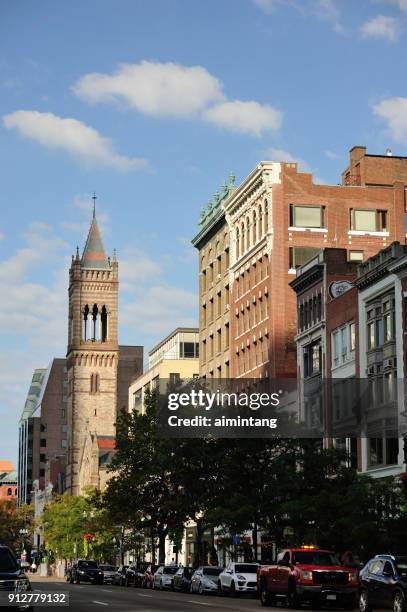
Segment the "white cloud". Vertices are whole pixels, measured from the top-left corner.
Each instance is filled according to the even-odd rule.
[[[267,15],[271,15],[279,4],[281,4],[281,0],[252,0],[253,3],[261,10]]]
[[[291,154],[291,153],[285,150],[273,147],[267,150],[266,154],[270,159],[271,161],[282,162],[296,162],[298,165],[298,169],[303,172],[311,173],[312,171],[311,167],[307,162],[300,158]]]
[[[151,334],[158,338],[164,336],[178,326],[197,326],[197,321],[190,316],[192,311],[197,312],[198,300],[195,294],[170,285],[157,285],[139,291],[137,299],[130,303],[122,304],[120,313],[121,323],[129,328],[133,327],[137,323],[144,333]]]
[[[378,15],[365,23],[361,27],[361,33],[364,38],[382,38],[394,43],[399,35],[399,24],[397,19],[390,16]]]
[[[79,97],[91,103],[124,101],[127,105],[145,114],[156,117],[194,118],[208,121],[231,131],[255,135],[259,135],[266,131],[274,130],[281,126],[282,113],[272,106],[254,101],[229,100],[223,92],[223,84],[203,67],[199,66],[188,67],[172,63],[160,63],[144,61],[138,64],[122,64],[114,74],[92,73],[84,76],[74,85],[73,90]]]
[[[119,262],[120,268],[120,286],[122,290],[134,291],[141,282],[151,281],[162,274],[162,266],[140,250],[135,248],[130,248],[125,250]]]
[[[73,90],[78,97],[92,103],[124,100],[128,105],[137,109],[141,112],[155,117],[164,116],[182,117],[196,115],[210,104],[224,99],[221,82],[201,66],[187,67],[172,63],[159,63],[147,61],[143,61],[138,64],[122,64],[116,72],[110,75],[98,73],[92,73],[84,76],[74,85]]]
[[[110,140],[102,136],[93,128],[73,118],[62,118],[50,113],[45,113],[34,111],[19,110],[3,117],[4,126],[8,129],[16,129],[24,136],[32,139],[46,147],[53,149],[59,149],[67,152],[77,159],[91,166],[111,167],[123,171],[136,170],[146,166],[146,160],[137,158],[129,158],[116,153]]]
[[[373,110],[374,114],[386,121],[388,128],[393,139],[404,144],[407,138],[407,98],[397,97],[382,100],[379,104],[374,105]]]
[[[342,34],[345,32],[344,28],[340,22],[341,16],[338,4],[335,0],[313,0],[313,8],[314,12],[318,18],[326,21],[332,24],[333,28],[337,33]]]
[[[269,105],[262,105],[253,101],[235,101],[233,102],[225,102],[215,106],[206,110],[203,116],[206,120],[222,128],[228,129],[232,131],[260,136],[263,132],[276,130],[280,128],[282,121],[282,113],[278,110]]]

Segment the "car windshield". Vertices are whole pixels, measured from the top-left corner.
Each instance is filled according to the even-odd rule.
[[[294,553],[294,564],[312,565],[319,566],[336,566],[340,564],[337,558],[332,554],[328,552],[306,551],[299,551]]]
[[[213,576],[217,576],[222,572],[222,568],[216,567],[204,567],[203,570],[203,574],[206,575]]]
[[[98,567],[104,571],[109,572],[113,572],[115,571],[115,567],[111,565],[101,565]]]
[[[396,557],[395,560],[396,565],[397,569],[399,575],[406,579],[407,575],[407,557]]]
[[[18,570],[18,566],[11,552],[6,548],[0,548],[0,571],[7,572],[15,572]]]
[[[173,575],[178,571],[178,567],[176,566],[167,566],[169,567],[164,567],[163,573]]]
[[[94,561],[82,561],[78,564],[80,568],[81,567],[85,567],[91,569],[97,569],[98,567],[97,563]]]
[[[235,571],[238,573],[256,573],[257,571],[257,565],[253,564],[236,564],[235,567]]]

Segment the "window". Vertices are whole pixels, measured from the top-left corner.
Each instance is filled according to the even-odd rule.
[[[62,439],[61,442],[61,448],[67,448],[67,441],[66,439]]]
[[[46,439],[40,439],[40,447],[46,447],[47,443],[46,445]]]
[[[319,248],[307,247],[289,247],[289,265],[290,269],[295,269],[302,265],[318,254],[320,250]]]
[[[354,355],[356,338],[355,322],[350,322],[333,331],[332,336],[332,367],[335,367],[347,362],[351,359],[354,359]]]
[[[229,324],[228,322],[225,326],[225,348],[229,348],[229,342],[230,344],[229,335]]]
[[[222,313],[222,307],[221,292],[218,292],[217,295],[217,316],[220,316]]]
[[[222,349],[222,336],[221,329],[218,329],[217,332],[217,352],[220,353]]]
[[[99,374],[94,373],[90,375],[90,394],[95,394],[99,392],[100,379]]]
[[[180,374],[178,373],[170,373],[169,376],[169,381],[171,385],[175,385],[179,383],[180,381]]]
[[[324,207],[320,206],[291,205],[290,210],[290,224],[292,227],[307,228],[324,228]]]
[[[321,346],[319,343],[315,343],[304,348],[304,377],[306,378],[312,376],[321,372],[322,362],[322,355]]]
[[[199,356],[199,344],[194,342],[180,342],[180,358],[194,358]]]
[[[387,211],[383,210],[350,209],[350,230],[371,232],[382,231],[387,231]]]
[[[356,331],[355,324],[356,323],[352,322],[349,327],[350,331],[350,347],[351,351],[354,351],[356,347]]]
[[[45,478],[45,469],[43,468],[42,467],[39,471],[39,476],[43,478],[44,476]],[[10,495],[11,493],[11,488],[10,490]]]
[[[362,262],[363,260],[363,251],[349,251],[349,261],[355,261]]]
[[[133,407],[137,409],[141,403],[142,401],[142,389],[140,388],[135,391],[133,395]]]
[[[44,454],[40,454],[40,462],[44,463],[46,460],[46,455]]]
[[[398,438],[383,438],[379,437],[377,438],[370,438],[368,441],[369,453],[368,458],[370,467],[374,467],[382,465],[394,465],[398,463],[399,443]]]

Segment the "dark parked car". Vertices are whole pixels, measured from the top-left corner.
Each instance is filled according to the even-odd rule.
[[[369,561],[360,572],[359,577],[360,582],[359,599],[359,608],[361,612],[369,612],[374,609],[385,608],[389,608],[394,610],[394,612],[405,612],[407,609],[406,601],[407,597],[407,556],[394,556],[386,554],[384,555],[378,555]]]
[[[127,569],[125,582],[126,586],[142,587],[143,583],[145,572],[150,563],[146,562],[140,562],[140,561],[130,565]]]
[[[155,564],[150,564],[146,569],[143,580],[142,585],[143,587],[148,588],[153,588],[154,575],[160,566],[161,565]]]
[[[96,561],[92,560],[79,560],[75,563],[74,563],[71,569],[71,575],[70,582],[78,584],[83,581],[92,583],[97,584],[103,584],[104,577],[103,572],[99,567]]]
[[[6,545],[0,545],[0,590],[3,592],[24,593],[30,593],[32,590],[29,580],[23,569],[19,565],[12,551]],[[19,610],[25,610],[25,612],[33,612],[35,607],[19,606],[14,606],[14,609]]]
[[[117,584],[121,586],[125,586],[126,577],[126,573],[128,566],[129,565],[120,565],[116,571],[114,577],[113,584]]]
[[[114,579],[116,570],[115,566],[107,564],[100,564],[99,567],[103,572],[104,579],[104,583],[107,584],[113,584]]]
[[[191,578],[195,570],[191,567],[180,567],[174,576],[172,586],[174,590],[180,591],[189,592],[190,588]]]

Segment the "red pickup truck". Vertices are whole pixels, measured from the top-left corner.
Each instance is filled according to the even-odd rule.
[[[257,573],[257,584],[262,606],[270,606],[280,597],[284,597],[291,607],[299,607],[304,602],[311,603],[314,607],[318,607],[325,603],[339,605],[350,611],[355,607],[358,588],[358,573],[356,569],[343,566],[332,552],[309,546],[305,547],[288,549],[279,553],[276,564],[259,566]]]

